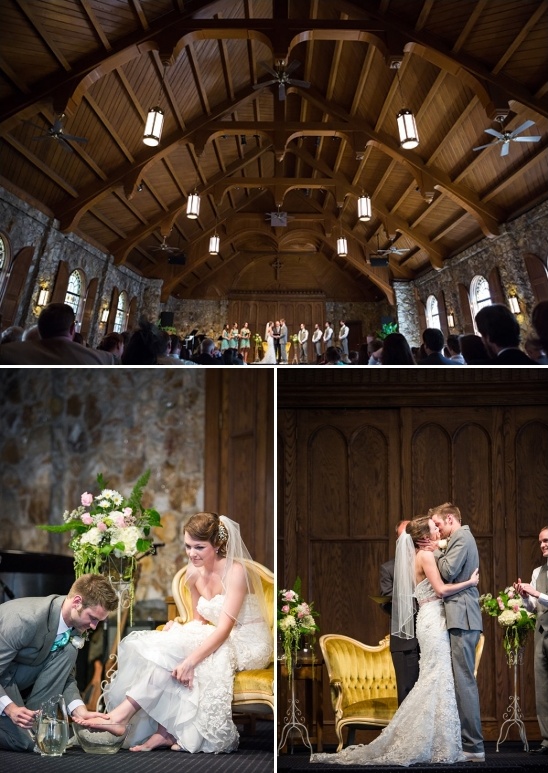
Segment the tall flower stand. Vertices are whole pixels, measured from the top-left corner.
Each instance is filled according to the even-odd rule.
[[[524,746],[524,751],[528,752],[529,748],[523,719],[523,715],[519,704],[518,691],[518,666],[523,663],[523,646],[518,649],[511,650],[508,654],[508,665],[513,668],[513,695],[510,696],[510,703],[503,716],[503,723],[501,727],[495,751],[499,752],[499,747],[507,738],[510,728],[514,725],[518,727],[519,734]]]
[[[296,657],[293,657],[291,667],[288,672],[290,695],[288,701],[288,707],[283,720],[283,726],[277,750],[279,756],[280,751],[286,744],[292,736],[291,734],[295,732],[299,734],[304,745],[309,748],[311,755],[313,751],[309,736],[308,730],[304,722],[304,718],[299,706],[299,702],[295,694],[295,663]],[[293,752],[293,745],[291,745],[291,755]]]

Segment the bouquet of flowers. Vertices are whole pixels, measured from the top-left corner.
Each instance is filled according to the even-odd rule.
[[[262,342],[262,338],[260,334],[258,333],[254,333],[252,337],[252,339],[256,346],[260,346],[260,345]]]
[[[299,341],[298,334],[292,334],[290,337],[290,341],[295,345],[300,342]]]
[[[499,625],[503,626],[504,632],[503,645],[509,660],[523,647],[530,631],[535,629],[536,615],[526,610],[522,599],[517,591],[511,586],[500,592],[495,599],[491,594],[483,594],[479,599],[481,611],[491,616],[497,617]]]
[[[320,631],[315,621],[318,614],[313,608],[313,604],[308,604],[301,599],[301,581],[298,576],[292,590],[279,590],[278,599],[277,626],[280,632],[288,673],[292,673],[291,665],[297,654],[301,644],[301,636],[312,636],[314,643],[316,632]]]
[[[74,567],[76,579],[86,573],[102,573],[112,557],[123,560],[123,570],[119,572],[121,579],[129,582],[131,603],[133,601],[136,566],[137,559],[154,552],[153,539],[150,535],[151,527],[162,527],[160,514],[155,509],[144,509],[141,503],[143,491],[150,477],[150,469],[139,478],[127,500],[119,492],[108,488],[102,474],[97,475],[97,482],[101,492],[96,495],[86,492],[81,495],[81,504],[76,509],[63,513],[63,525],[41,525],[37,528],[50,532],[61,533],[69,531],[73,534],[68,546],[74,551]]]

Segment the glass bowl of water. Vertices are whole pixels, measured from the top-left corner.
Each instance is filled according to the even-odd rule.
[[[112,754],[117,753],[123,744],[130,728],[130,724],[122,724],[118,723],[114,724],[105,723],[95,728],[87,727],[73,722],[72,726],[79,744],[85,752],[93,754]]]

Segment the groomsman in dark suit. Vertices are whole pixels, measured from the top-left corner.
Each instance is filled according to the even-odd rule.
[[[419,674],[419,649],[417,637],[408,640],[398,636],[390,635],[390,649],[396,676],[398,699],[399,706],[417,681]],[[393,558],[381,565],[380,572],[380,592],[382,596],[392,596],[393,590],[394,569],[395,559]],[[401,535],[409,522],[408,520],[401,520],[396,527],[397,538]],[[381,605],[384,611],[391,615],[392,602]]]
[[[539,536],[539,543],[544,563],[533,571],[531,583],[522,583],[520,578],[514,586],[523,598],[525,606],[529,611],[538,613],[535,632],[535,642],[534,665],[536,705],[538,722],[542,737],[542,742],[539,748],[530,750],[532,754],[548,756],[548,526],[541,528]]]
[[[86,574],[74,582],[67,596],[51,595],[47,597],[34,597],[10,600],[0,605],[0,748],[21,752],[34,750],[34,741],[29,731],[33,728],[34,717],[43,702],[59,694],[63,695],[69,713],[88,719],[103,715],[86,710],[77,687],[74,672],[78,649],[84,641],[79,635],[90,629],[94,630],[118,605],[118,598],[108,579],[101,575]]]

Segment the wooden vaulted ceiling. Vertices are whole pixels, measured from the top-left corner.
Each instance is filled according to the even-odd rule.
[[[142,275],[163,280],[163,297],[200,298],[227,296],[238,290],[321,290],[331,297],[393,301],[392,281],[412,279],[484,237],[495,238],[507,220],[548,198],[548,0],[527,0],[220,0],[209,2],[167,0],[4,0],[0,12],[0,141],[3,178],[39,201],[60,220],[62,230],[74,231]],[[473,148],[493,140],[484,130],[501,128],[495,117],[504,116],[504,129],[513,130],[529,119],[536,123],[523,134],[542,135],[539,143],[513,142],[504,158],[499,143],[474,153]],[[395,117],[403,103],[415,113],[421,144],[414,150],[400,150]],[[291,76],[311,83],[310,88],[290,85],[282,101],[275,85],[258,86],[272,78],[264,66],[299,61]],[[158,102],[166,112],[161,145],[149,149],[141,142],[147,109]],[[72,143],[72,154],[53,139],[37,141],[63,113],[65,133],[87,137],[88,143]],[[372,196],[373,218],[365,224],[357,219],[356,202],[362,191]],[[388,269],[369,264],[371,252],[391,245],[406,252],[390,253]],[[199,219],[186,218],[186,197],[195,190],[201,195]],[[187,254],[185,265],[175,265],[159,247],[163,241]],[[287,227],[273,227],[266,214],[280,210],[288,213]],[[342,233],[348,240],[348,257],[338,257],[335,242]],[[220,255],[208,255],[209,236],[220,235]]]

